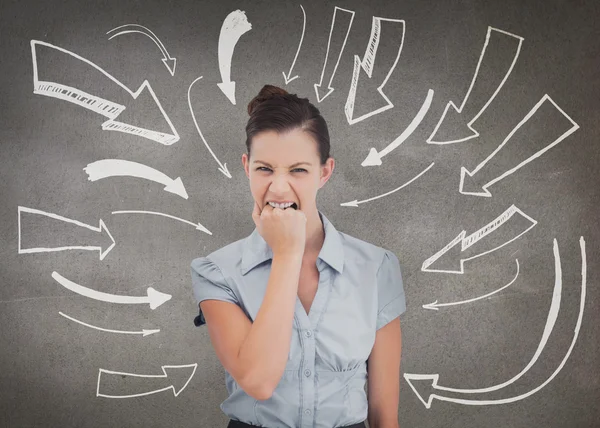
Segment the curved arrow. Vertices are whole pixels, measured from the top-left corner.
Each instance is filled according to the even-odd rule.
[[[291,74],[301,48],[305,32],[306,24],[306,14],[304,9],[301,4],[300,7],[301,7],[303,14],[303,26],[301,38],[298,47],[293,61],[289,71],[287,75],[282,71],[286,85],[288,84],[299,77],[298,75],[295,76],[290,78]]]
[[[218,55],[219,69],[221,77],[221,83],[216,83],[221,90],[234,105],[236,104],[235,93],[235,81],[231,81],[231,65],[233,52],[238,41],[241,36],[252,29],[252,25],[248,21],[244,11],[238,9],[228,14],[223,22],[219,36],[218,47]]]
[[[542,338],[534,356],[524,370],[508,381],[488,388],[474,389],[461,389],[449,388],[438,385],[439,374],[429,375],[422,375],[405,373],[404,376],[415,393],[428,410],[434,398],[439,400],[468,405],[494,405],[510,403],[527,398],[540,390],[553,380],[562,369],[568,359],[577,340],[583,317],[585,304],[587,267],[585,245],[585,241],[582,235],[579,240],[582,261],[581,266],[581,292],[579,312],[571,344],[558,368],[539,386],[525,393],[504,399],[482,400],[454,398],[438,394],[430,394],[427,400],[423,399],[413,384],[416,381],[423,381],[432,382],[432,387],[437,390],[466,394],[479,393],[501,389],[512,383],[519,378],[534,364],[546,343],[554,325],[560,306],[560,299],[562,283],[562,276],[557,242],[554,238],[555,272],[555,286],[551,306]]]
[[[151,309],[154,309],[171,299],[172,296],[168,294],[160,292],[151,287],[147,287],[147,296],[125,296],[112,294],[101,292],[82,286],[67,279],[55,271],[53,271],[51,275],[59,284],[72,291],[79,294],[96,300],[113,303],[124,304],[149,304]]]
[[[143,337],[160,332],[160,329],[144,329],[140,331],[131,331],[115,330],[102,328],[83,322],[65,314],[59,311],[59,314],[73,321],[85,326],[102,331],[114,333],[127,334],[142,335]]]
[[[418,174],[410,180],[397,188],[383,194],[367,199],[359,201],[355,199],[355,200],[349,202],[341,203],[340,206],[349,206],[356,207],[360,204],[374,200],[375,200],[393,193],[407,186],[411,183],[417,179],[431,168],[435,164],[432,162],[431,164]]]
[[[176,58],[170,56],[165,46],[155,34],[149,29],[141,25],[135,24],[126,24],[108,31],[106,34],[108,34],[116,30],[122,29],[122,30],[112,35],[109,39],[110,40],[115,37],[123,34],[132,33],[139,33],[144,35],[148,37],[157,45],[161,52],[163,56],[162,60],[164,64],[167,68],[172,76],[174,76],[175,69],[176,65]]]
[[[188,92],[187,96],[188,100],[188,104],[190,111],[192,117],[197,131],[201,138],[204,144],[211,154],[215,160],[219,165],[218,170],[223,173],[226,177],[231,178],[232,177],[226,166],[226,163],[221,163],[212,150],[208,144],[201,131],[195,116],[192,106],[190,92],[191,94],[191,89],[195,82],[196,82],[204,76],[200,76],[193,81],[188,88]]]
[[[140,210],[121,210],[119,211],[113,211],[112,214],[138,213],[143,214],[150,214],[162,216],[166,217],[185,223],[189,224],[193,226],[198,230],[202,231],[212,236],[212,233],[200,223],[194,223],[190,221],[177,217],[163,213],[159,212],[148,211]]]
[[[180,176],[176,179],[172,179],[165,174],[153,168],[143,164],[132,161],[117,159],[103,159],[89,164],[82,169],[88,174],[88,181],[94,181],[108,177],[119,176],[129,176],[141,178],[159,183],[165,185],[164,190],[180,196],[185,199],[189,198]]]
[[[503,290],[513,284],[517,278],[519,274],[519,264],[518,259],[515,259],[517,267],[517,271],[513,279],[509,283],[498,289],[482,296],[466,300],[448,303],[442,303],[438,304],[437,300],[433,303],[422,305],[423,308],[433,310],[439,310],[438,307],[451,306],[458,305],[468,303],[487,298]]]

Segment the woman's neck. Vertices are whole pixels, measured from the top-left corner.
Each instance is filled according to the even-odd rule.
[[[319,215],[318,210],[315,209],[314,211],[307,215],[306,236],[305,255],[318,255],[323,245],[325,236],[324,230],[324,226]]]

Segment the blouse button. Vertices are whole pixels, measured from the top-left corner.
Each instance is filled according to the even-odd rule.
[[[311,410],[309,409],[305,409],[305,411],[304,411],[306,415],[310,415],[311,414]]]
[[[312,333],[310,330],[307,330],[305,333],[306,337],[311,337]]]
[[[308,378],[311,374],[311,371],[308,369],[307,368],[304,372],[304,373]]]

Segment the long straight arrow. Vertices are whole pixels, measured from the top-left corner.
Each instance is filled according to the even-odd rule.
[[[155,34],[151,30],[144,26],[137,24],[125,24],[109,30],[106,34],[120,30],[109,37],[109,40],[122,34],[135,33],[139,33],[148,37],[157,45],[163,56],[162,61],[172,76],[174,76],[176,64],[176,58],[170,56],[165,46]]]
[[[291,78],[293,68],[295,64],[302,45],[303,39],[305,33],[306,23],[306,14],[304,8],[300,4],[303,14],[303,25],[302,32],[300,40],[294,59],[287,75],[282,70],[282,72],[286,85],[300,76],[297,75]]]
[[[142,335],[143,337],[160,332],[160,329],[144,329],[140,331],[128,331],[109,329],[99,327],[83,322],[63,313],[59,311],[59,314],[64,317],[85,326],[98,330],[113,333],[125,334],[136,335]]]
[[[89,164],[82,169],[88,174],[88,181],[94,181],[108,177],[123,176],[138,177],[165,185],[164,190],[180,196],[185,199],[188,199],[188,195],[180,177],[173,179],[161,172],[149,166],[136,162],[118,159],[103,159]]]
[[[120,304],[149,304],[151,309],[155,309],[167,301],[171,299],[172,296],[168,294],[160,292],[151,287],[147,287],[147,296],[128,296],[118,295],[101,292],[82,286],[67,279],[55,271],[53,271],[51,275],[57,282],[66,288],[80,295],[101,301]]]

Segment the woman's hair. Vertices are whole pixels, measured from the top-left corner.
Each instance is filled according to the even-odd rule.
[[[248,103],[248,113],[250,117],[246,126],[246,144],[248,155],[250,157],[252,138],[261,131],[273,130],[279,133],[283,133],[298,128],[308,133],[317,143],[321,165],[325,164],[330,155],[330,142],[328,128],[325,120],[321,115],[318,109],[306,98],[300,98],[295,94],[290,94],[283,89],[272,85],[264,85],[258,94]]]

